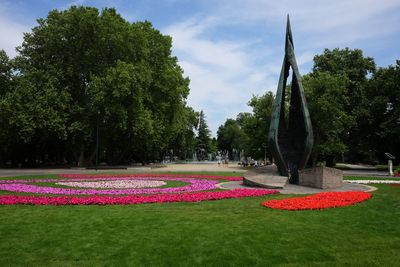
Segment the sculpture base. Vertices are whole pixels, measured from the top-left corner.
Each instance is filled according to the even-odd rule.
[[[299,185],[304,186],[323,189],[337,188],[343,186],[343,172],[337,169],[325,167],[317,167],[315,168],[306,169],[299,171]]]
[[[270,165],[268,166],[262,167],[255,169],[247,171],[244,175],[243,180],[243,185],[254,187],[260,187],[272,189],[283,188],[287,184],[288,178],[279,174],[276,165]]]

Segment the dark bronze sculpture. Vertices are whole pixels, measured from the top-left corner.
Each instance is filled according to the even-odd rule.
[[[298,184],[298,170],[304,169],[311,152],[313,144],[313,134],[311,122],[301,81],[301,76],[299,72],[295,57],[290,23],[288,15],[287,20],[287,25],[285,47],[285,54],[276,95],[274,110],[271,120],[268,141],[271,151],[273,157],[281,175],[285,176],[289,176],[289,182],[293,184]],[[290,103],[287,117],[285,109],[288,95],[290,89]],[[286,86],[290,71],[290,67],[292,70],[292,81],[290,86]]]

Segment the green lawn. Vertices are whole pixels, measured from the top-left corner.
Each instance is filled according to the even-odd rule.
[[[354,206],[318,211],[281,211],[264,208],[259,204],[264,200],[289,196],[281,195],[192,203],[148,204],[125,206],[0,206],[0,266],[136,266],[267,266],[271,265],[298,266],[324,265],[329,266],[398,266],[400,259],[400,188],[388,185],[376,185],[380,190],[375,191],[372,199]]]

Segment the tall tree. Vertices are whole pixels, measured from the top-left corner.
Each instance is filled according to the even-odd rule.
[[[203,160],[206,159],[206,155],[210,152],[210,144],[211,140],[210,135],[210,131],[207,124],[203,110],[201,110],[199,115],[198,128],[197,126],[198,131],[197,140],[197,144],[198,156],[199,160]]]
[[[365,116],[366,125],[365,128],[368,129],[362,143],[371,153],[369,156],[373,159],[375,158],[381,162],[386,160],[384,153],[389,152],[399,158],[400,156],[400,97],[400,60],[396,60],[396,65],[378,69],[371,79],[366,89],[366,98],[363,104],[363,108],[368,111]]]
[[[267,140],[268,136],[270,123],[274,105],[275,97],[273,93],[269,91],[265,94],[261,96],[253,96],[251,100],[247,103],[253,110],[252,117],[248,118],[244,122],[243,128],[247,135],[249,136],[247,146],[246,153],[258,159],[264,159],[265,156],[269,157],[268,148],[268,144]]]
[[[236,120],[231,119],[227,119],[225,123],[218,128],[217,135],[217,140],[218,150],[224,151],[228,152],[232,158],[234,150],[240,151],[245,148],[247,140],[247,136]]]
[[[43,133],[39,121],[32,118],[36,116],[24,112],[23,104],[16,119],[26,118],[13,129],[24,132],[24,142],[36,144],[35,136],[42,136],[42,144],[48,144],[47,135],[58,136],[55,141],[64,156],[74,159],[80,163],[90,162],[95,152],[96,129],[99,123],[102,148],[106,160],[111,162],[129,158],[141,161],[158,158],[163,150],[169,147],[188,127],[186,116],[192,116],[187,110],[186,99],[189,92],[189,80],[183,77],[183,70],[179,67],[177,59],[171,55],[172,41],[171,37],[163,35],[148,22],[130,23],[122,18],[114,9],[106,8],[100,12],[94,7],[72,7],[64,11],[53,10],[34,27],[30,33],[25,34],[23,44],[18,48],[19,54],[14,61],[19,82],[19,88],[4,98],[3,105],[7,106],[12,97],[17,99],[32,94],[24,100],[26,105],[34,107],[36,101],[42,101],[44,115],[55,116],[49,109],[58,104],[62,113],[55,123],[57,129],[64,129],[61,138],[58,130],[57,134]],[[44,154],[49,151],[38,150],[38,154]],[[11,130],[13,124],[7,121]],[[3,57],[0,53],[0,65]],[[7,120],[7,112],[3,117]]]
[[[4,95],[7,92],[11,90],[11,86],[12,82],[11,77],[12,77],[11,64],[9,58],[4,50],[0,50],[0,97]]]
[[[367,57],[364,56],[362,50],[358,49],[353,50],[348,48],[342,49],[336,48],[332,50],[325,49],[323,54],[314,56],[314,62],[313,73],[326,72],[334,74],[344,75],[348,80],[344,94],[349,98],[344,108],[348,115],[353,116],[357,123],[352,125],[345,141],[348,148],[348,156],[350,161],[359,161],[365,159],[368,153],[367,152],[361,141],[364,139],[365,135],[368,130],[366,118],[367,111],[362,104],[366,99],[366,95],[365,95],[368,78],[375,72],[376,66],[373,58]]]
[[[346,95],[346,86],[348,82],[347,76],[342,74],[334,74],[319,71],[318,72],[303,76],[303,83],[305,90],[305,94],[307,98],[307,103],[311,118],[314,136],[314,144],[311,156],[313,167],[319,161],[326,161],[328,166],[333,166],[335,158],[341,155],[349,149],[345,143],[345,138],[349,130],[354,123],[354,117],[350,115],[345,111],[345,107],[348,103],[349,99]]]

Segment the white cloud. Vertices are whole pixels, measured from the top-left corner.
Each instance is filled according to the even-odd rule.
[[[157,16],[156,22],[163,27],[162,32],[173,36],[173,53],[178,56],[180,64],[191,81],[191,92],[187,102],[197,110],[203,109],[207,116],[210,127],[215,135],[218,126],[229,117],[234,118],[238,112],[250,111],[246,104],[253,94],[261,95],[270,90],[275,91],[282,63],[286,15],[290,13],[298,66],[303,75],[311,69],[313,55],[322,52],[324,48],[347,47],[358,48],[373,47],[387,58],[399,53],[394,48],[400,32],[399,0],[338,0],[334,1],[302,0],[297,1],[287,0],[274,1],[258,0],[247,0],[193,1],[193,10],[187,10],[190,17],[177,16],[184,21],[174,21],[173,14],[163,17],[165,6],[174,7],[179,12],[183,2],[175,0],[166,0],[156,4],[129,4],[118,1],[113,2],[119,12],[130,21],[141,19],[154,20],[149,15]],[[0,7],[0,49],[4,49],[12,57],[16,55],[14,48],[22,43],[24,32],[30,31],[31,25],[26,25],[10,13],[5,4]],[[73,4],[90,4],[100,8],[112,2],[76,0],[69,3],[65,8]],[[167,26],[164,21],[169,21]]]
[[[17,53],[14,47],[21,45],[23,40],[23,32],[29,32],[31,27],[29,25],[25,25],[15,21],[11,13],[4,6],[0,8],[0,49],[5,50],[7,54],[10,58],[15,57]]]
[[[250,110],[246,105],[253,94],[261,94],[260,89],[265,89],[265,85],[272,85],[273,81],[267,72],[268,69],[280,72],[273,65],[259,68],[256,59],[256,54],[251,48],[252,42],[239,42],[220,39],[214,40],[206,36],[209,30],[221,25],[222,20],[214,17],[207,17],[203,18],[192,18],[186,21],[169,26],[163,32],[173,37],[173,50],[180,60],[180,64],[184,70],[185,73],[191,80],[190,86],[191,90],[187,103],[197,110],[203,109],[208,118],[209,125],[214,134],[219,126],[229,117],[235,118],[238,112]]]
[[[246,103],[250,98],[252,94],[262,94],[269,90],[275,91],[283,56],[283,39],[285,28],[286,14],[290,13],[295,42],[297,60],[301,73],[305,74],[310,70],[314,55],[326,48],[353,46],[361,41],[376,40],[384,36],[399,32],[400,17],[395,10],[400,8],[400,2],[396,0],[375,1],[371,0],[339,0],[330,2],[315,0],[293,1],[287,0],[275,1],[253,0],[246,1],[240,0],[227,0],[210,5],[207,17],[196,16],[182,22],[171,25],[165,29],[165,33],[173,37],[174,52],[181,61],[181,65],[191,80],[191,92],[189,96],[188,103],[196,109],[204,109],[214,134],[218,126],[224,122],[227,117],[234,117],[239,112],[248,110]],[[256,28],[256,32],[263,32],[263,28],[271,29],[275,32],[265,36],[254,36],[253,40],[239,38],[243,32],[238,31],[238,37],[234,40],[227,40],[220,36],[216,36],[208,33],[218,31],[222,27],[233,29],[237,26]],[[277,31],[282,37],[282,44],[270,38],[276,38]],[[257,47],[257,42],[266,47]]]
[[[297,33],[299,32],[314,36],[312,42],[305,43],[308,46],[313,43],[317,45],[321,45],[318,41],[322,41],[326,44],[342,44],[344,41],[350,43],[359,40],[386,35],[399,31],[400,17],[396,11],[400,8],[400,1],[396,0],[385,0],[381,1],[369,0],[345,0],[327,1],[311,0],[295,1],[287,0],[275,1],[253,0],[246,1],[236,0],[226,0],[222,8],[231,19],[235,19],[244,23],[252,23],[256,22],[261,25],[278,25],[278,27],[284,29],[284,23],[286,18],[286,14],[290,14],[291,20]]]

